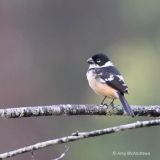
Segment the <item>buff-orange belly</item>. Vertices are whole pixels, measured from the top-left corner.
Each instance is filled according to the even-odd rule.
[[[90,86],[95,92],[96,93],[103,96],[106,96],[110,98],[114,99],[118,98],[118,95],[116,90],[112,88],[108,85],[106,83],[102,83],[97,79],[95,78],[93,74],[92,75],[90,74],[91,75],[88,74],[87,78]]]

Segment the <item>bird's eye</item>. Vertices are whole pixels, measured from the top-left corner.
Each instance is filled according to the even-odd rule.
[[[98,58],[96,62],[99,63],[102,61],[99,59]]]

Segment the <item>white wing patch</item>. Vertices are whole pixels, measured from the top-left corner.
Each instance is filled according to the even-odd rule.
[[[124,81],[124,79],[122,75],[116,75],[119,79],[119,81]]]
[[[109,77],[110,78],[105,78],[105,81],[110,81],[114,80],[114,77],[111,73]]]

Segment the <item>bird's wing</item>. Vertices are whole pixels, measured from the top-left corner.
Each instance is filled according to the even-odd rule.
[[[128,88],[124,80],[124,79],[118,70],[113,66],[112,67],[108,67],[100,68],[96,69],[96,74],[97,72],[98,78],[99,78],[105,83],[118,91],[120,91],[122,93],[128,93]]]

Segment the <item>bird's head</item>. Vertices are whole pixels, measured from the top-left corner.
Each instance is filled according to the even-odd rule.
[[[110,63],[110,59],[109,59],[107,55],[106,57],[106,55],[102,53],[97,53],[99,54],[96,54],[89,58],[87,61],[90,65],[103,66],[105,66],[109,61]]]

